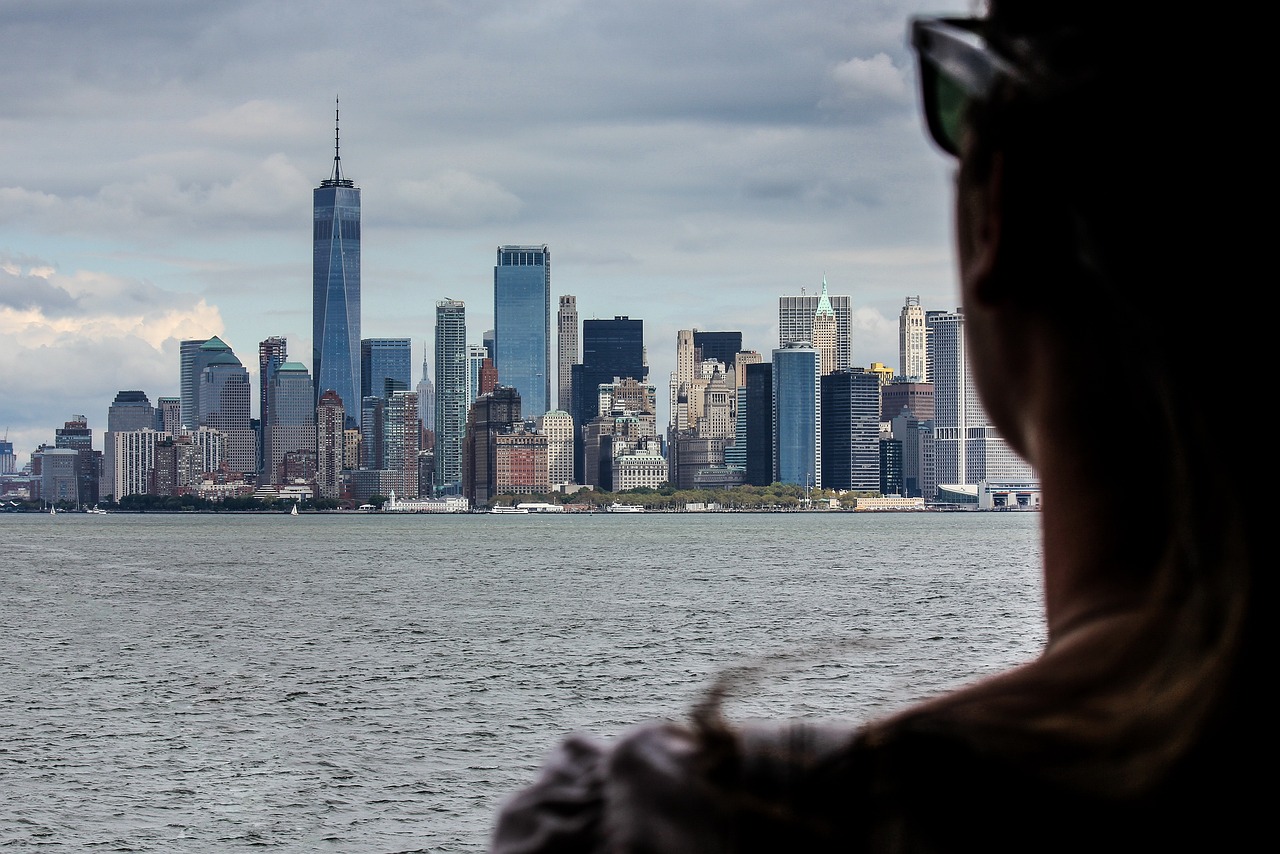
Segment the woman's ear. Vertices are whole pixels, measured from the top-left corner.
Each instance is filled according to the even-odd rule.
[[[957,185],[957,231],[959,243],[960,275],[962,292],[969,304],[991,304],[1005,297],[998,273],[1002,256],[1004,231],[1003,188],[1003,156],[998,152],[991,155],[983,180],[974,180],[969,169],[962,167]]]

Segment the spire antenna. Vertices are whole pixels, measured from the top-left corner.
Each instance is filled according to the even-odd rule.
[[[340,119],[339,98],[335,95],[335,152],[333,166],[330,177],[320,183],[322,187],[354,187],[353,182],[343,176],[342,171],[340,153]]]

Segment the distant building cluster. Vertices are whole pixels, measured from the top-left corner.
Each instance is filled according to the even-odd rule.
[[[313,347],[310,367],[289,357],[286,338],[276,335],[258,343],[258,418],[251,417],[251,375],[229,345],[216,336],[181,342],[177,397],[152,400],[141,390],[120,390],[107,411],[102,449],[95,449],[87,416],[75,415],[18,470],[12,444],[0,439],[0,490],[5,498],[86,507],[136,494],[327,499],[363,504],[375,495],[395,496],[394,507],[486,507],[501,495],[640,488],[719,489],[776,483],[937,502],[1017,501],[1034,487],[1034,475],[997,434],[979,404],[968,369],[961,312],[927,310],[909,296],[899,317],[899,373],[882,364],[854,366],[851,297],[829,294],[825,276],[819,293],[779,296],[777,347],[746,350],[741,331],[678,330],[667,391],[670,421],[659,430],[656,386],[649,377],[642,321],[627,316],[579,321],[575,296],[561,295],[552,325],[551,253],[546,245],[499,245],[493,279],[494,327],[476,344],[468,340],[465,303],[447,297],[436,302],[433,372],[425,355],[419,382],[411,381],[411,338],[361,338],[360,189],[344,176],[335,136],[333,171],[313,192]],[[991,483],[1022,483],[1021,491],[1002,492]]]

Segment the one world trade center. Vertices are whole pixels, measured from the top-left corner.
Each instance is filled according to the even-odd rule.
[[[313,190],[313,363],[316,404],[326,391],[333,390],[340,396],[345,409],[345,428],[359,428],[361,311],[360,306],[360,190],[342,173],[335,109],[335,153],[331,175]]]

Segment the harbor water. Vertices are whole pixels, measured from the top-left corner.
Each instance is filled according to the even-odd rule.
[[[735,674],[730,717],[861,721],[1036,656],[1043,642],[1038,514],[1032,513],[815,513],[437,515],[289,514],[6,514],[0,517],[0,845],[6,850],[374,852],[483,852],[501,799],[532,779],[542,758],[564,735],[578,730],[609,739],[641,721],[684,718],[718,674]]]

